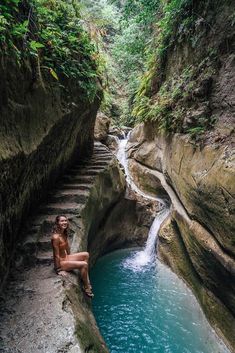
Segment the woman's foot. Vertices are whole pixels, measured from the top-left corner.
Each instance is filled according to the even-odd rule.
[[[85,293],[88,297],[93,298],[94,296],[94,294],[93,294],[91,285],[87,285],[86,287],[84,284],[83,289]]]
[[[57,273],[57,274],[63,277],[64,277],[68,276],[68,272],[62,270]]]

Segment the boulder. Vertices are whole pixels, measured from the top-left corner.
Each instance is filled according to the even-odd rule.
[[[152,174],[151,170],[143,165],[137,162],[133,159],[129,159],[129,161],[128,165],[130,174],[136,185],[144,192],[154,197],[163,197],[163,198],[167,197],[167,194],[164,189],[159,179],[157,179],[155,175]]]
[[[110,150],[114,153],[116,153],[118,149],[119,145],[119,140],[117,136],[113,135],[107,135],[107,139],[106,137],[105,143]]]
[[[95,123],[94,134],[95,140],[103,142],[105,142],[107,138],[111,121],[106,115],[102,113],[98,113],[96,119]]]
[[[124,139],[125,137],[125,131],[124,133],[123,129],[120,128],[115,126],[111,126],[109,132],[112,135],[116,136],[120,139]]]

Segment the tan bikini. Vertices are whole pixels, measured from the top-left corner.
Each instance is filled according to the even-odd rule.
[[[65,261],[67,257],[68,253],[67,255],[67,250],[66,250],[68,246],[68,241],[66,240],[67,241],[62,240],[62,242],[60,237],[59,252],[59,254],[61,261]]]

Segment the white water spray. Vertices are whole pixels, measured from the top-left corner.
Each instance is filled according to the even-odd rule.
[[[122,165],[124,167],[126,178],[127,183],[133,191],[134,191],[138,194],[146,199],[154,201],[158,201],[160,204],[165,205],[165,203],[162,199],[155,197],[149,195],[140,190],[136,184],[134,182],[129,173],[128,165],[128,161],[126,157],[126,145],[128,141],[128,136],[127,139],[120,140],[119,143],[119,148],[117,153],[117,157],[119,161]]]
[[[162,199],[148,195],[140,190],[136,185],[132,179],[129,173],[128,166],[128,162],[126,156],[126,146],[128,139],[123,140],[119,141],[119,149],[117,153],[117,157],[119,161],[123,166],[125,171],[126,177],[127,182],[130,188],[140,195],[146,199],[156,201],[160,203],[164,207],[157,215],[154,220],[152,224],[149,232],[147,241],[144,249],[135,253],[132,257],[129,258],[123,263],[124,267],[127,267],[135,271],[139,271],[144,269],[148,265],[154,263],[155,255],[156,251],[156,241],[159,229],[161,225],[168,215],[169,214],[169,210],[166,205],[166,203]]]

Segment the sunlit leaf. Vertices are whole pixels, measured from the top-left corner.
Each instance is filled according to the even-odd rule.
[[[59,80],[58,76],[55,71],[51,68],[49,70],[51,75],[57,80]]]

